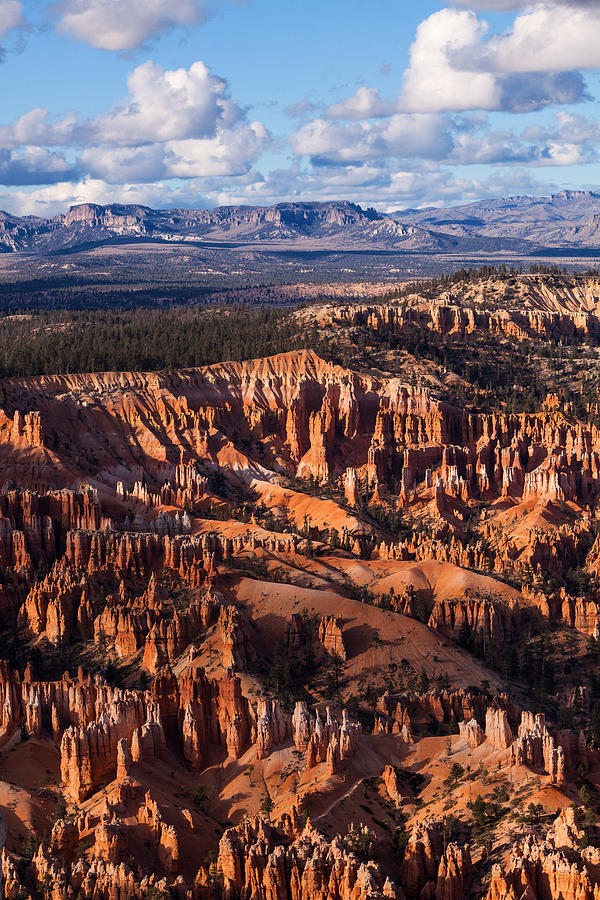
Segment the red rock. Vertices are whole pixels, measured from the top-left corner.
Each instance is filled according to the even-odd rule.
[[[508,719],[506,710],[495,707],[491,707],[487,709],[486,718],[486,739],[494,750],[501,750],[506,749],[511,745],[513,737],[511,728],[508,723]]]
[[[486,738],[486,735],[475,719],[472,719],[467,722],[465,721],[459,723],[459,731],[460,735],[468,744],[473,750],[484,742]]]
[[[343,633],[343,619],[333,616],[321,617],[319,625],[318,634],[319,640],[331,655],[338,656],[343,660],[347,660],[347,654],[344,642]]]

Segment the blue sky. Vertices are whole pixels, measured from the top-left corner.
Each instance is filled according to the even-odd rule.
[[[52,215],[77,202],[140,202],[156,206],[210,206],[233,203],[267,204],[290,199],[348,199],[385,210],[460,203],[484,197],[522,193],[545,194],[562,188],[599,188],[600,3],[596,0],[458,0],[453,4],[405,0],[91,0],[0,0],[0,208],[19,214]]]

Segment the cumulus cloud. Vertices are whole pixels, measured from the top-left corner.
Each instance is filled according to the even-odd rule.
[[[529,144],[522,142],[511,131],[491,131],[487,133],[462,133],[456,136],[455,144],[449,159],[453,164],[492,164],[501,163],[526,164],[535,160],[538,152],[536,148]]]
[[[115,184],[125,181],[151,182],[163,178],[234,177],[248,171],[252,163],[268,145],[271,137],[261,123],[255,122],[227,130],[210,139],[171,141],[130,149],[96,146],[84,149],[80,158],[80,166],[93,177]]]
[[[270,141],[269,133],[259,121],[226,131],[209,140],[174,141],[167,145],[170,156],[167,166],[168,177],[189,178],[201,176],[237,176],[247,171],[250,163],[258,157],[268,145]]]
[[[501,95],[499,109],[519,113],[534,111],[549,106],[560,104],[573,104],[589,98],[583,77],[580,72],[539,73],[535,72],[507,75],[500,79]]]
[[[132,70],[127,79],[129,96],[125,104],[116,106],[81,126],[79,139],[125,146],[130,146],[176,139],[213,137],[219,124],[228,125],[240,117],[239,109],[228,99],[226,81],[212,74],[204,62],[196,61],[189,69],[165,70],[158,64],[149,61]]]
[[[459,175],[449,168],[428,162],[415,171],[392,165],[379,167],[366,163],[355,166],[307,169],[295,161],[290,167],[273,170],[266,178],[253,170],[240,177],[223,182],[213,178],[200,178],[178,184],[159,182],[144,184],[129,182],[119,185],[89,177],[73,182],[63,182],[31,190],[9,190],[0,195],[0,207],[16,214],[32,213],[42,216],[51,216],[77,203],[140,203],[157,208],[200,207],[242,203],[264,205],[287,200],[324,200],[347,199],[384,210],[396,210],[400,208],[450,204],[516,193],[545,194],[561,188],[553,182],[540,182],[530,171],[520,168],[502,168],[481,179]]]
[[[48,109],[36,106],[8,124],[0,126],[0,148],[8,149],[26,145],[33,145],[37,146],[48,145],[54,146],[67,144],[71,141],[74,130],[78,122],[76,114],[72,113],[59,120],[53,120]]]
[[[292,148],[296,154],[310,156],[315,163],[344,164],[392,156],[400,158],[442,158],[451,150],[452,146],[448,119],[438,115],[416,115],[398,114],[386,119],[370,123],[341,123],[318,119],[308,123],[293,134],[291,138]]]
[[[488,27],[473,11],[445,8],[431,15],[419,25],[411,50],[410,65],[404,76],[404,90],[396,105],[417,111],[443,111],[477,109],[523,112],[559,103],[574,103],[586,98],[585,83],[578,69],[600,67],[600,50],[595,36],[600,26],[600,9],[543,5],[526,12],[515,19],[512,30],[504,34],[487,37]]]
[[[326,117],[332,119],[338,119],[358,121],[375,117],[382,117],[392,115],[397,109],[397,103],[384,101],[377,89],[361,86],[350,98],[330,106],[326,111]]]
[[[496,11],[510,11],[518,9],[524,6],[529,6],[533,0],[529,2],[520,2],[520,0],[455,0],[455,5],[460,6],[465,6],[474,9],[478,9]]]
[[[461,115],[437,114],[395,114],[389,118],[362,122],[342,122],[317,119],[298,129],[291,137],[292,148],[297,155],[308,157],[314,167],[355,167],[367,164],[376,168],[384,168],[391,164],[411,170],[435,161],[448,165],[493,165],[552,166],[587,164],[595,161],[600,126],[594,130],[591,123],[581,117],[557,116],[555,128],[526,129],[520,135],[509,129],[494,129],[485,113],[466,113]]]
[[[539,4],[516,17],[512,29],[503,34],[492,36],[479,45],[459,47],[454,59],[456,65],[475,70],[479,69],[499,73],[566,71],[580,69],[594,69],[600,67],[600,45],[597,38],[600,27],[600,8],[598,4],[562,4]]]
[[[178,26],[190,27],[203,21],[206,14],[206,6],[202,0],[61,0],[53,6],[53,11],[58,18],[56,28],[59,33],[67,35],[102,50],[115,51],[132,50],[149,39],[168,29]]]
[[[532,143],[524,142],[511,132],[491,131],[483,134],[462,134],[458,136],[453,150],[446,161],[452,165],[495,164],[516,164],[532,166],[566,166],[590,163],[595,159],[595,151],[591,148],[585,148],[568,139],[550,138]]]
[[[47,109],[39,107],[31,110],[9,124],[0,127],[0,147],[15,147],[23,144],[54,145],[78,144],[83,145],[98,143],[117,146],[138,146],[148,143],[195,138],[213,138],[219,128],[229,128],[242,118],[241,110],[229,99],[226,81],[213,74],[203,62],[197,61],[187,69],[165,70],[158,64],[148,61],[130,72],[127,79],[129,94],[125,102],[114,106],[90,120],[80,120],[74,112],[58,120],[53,119]]]
[[[551,6],[574,6],[587,7],[591,8],[597,4],[597,0],[454,0],[455,5],[461,5],[474,9],[478,9],[492,11],[512,11],[526,8],[530,8],[541,3]]]
[[[377,89],[362,86],[350,97],[329,107],[324,118],[339,120],[359,121],[407,112],[430,113],[476,110],[528,112],[553,105],[576,103],[589,98],[583,77],[575,62],[579,54],[583,66],[592,64],[595,57],[600,67],[600,51],[594,38],[600,26],[600,8],[560,8],[543,6],[517,17],[512,30],[503,35],[487,36],[490,27],[471,10],[445,8],[431,15],[419,25],[410,52],[410,64],[404,75],[402,92],[391,101],[384,100]],[[558,46],[564,48],[561,57],[557,50]]]
[[[151,183],[161,179],[190,179],[202,177],[238,177],[251,169],[256,159],[271,142],[270,134],[261,122],[248,122],[242,110],[229,98],[226,81],[216,76],[201,62],[194,63],[189,69],[167,70],[149,61],[137,67],[128,77],[129,95],[125,103],[110,108],[93,119],[81,121],[74,112],[55,120],[45,108],[34,108],[10,123],[0,127],[0,180],[7,184],[17,184],[20,172],[23,184],[45,183],[64,179],[70,168],[61,155],[51,154],[48,148],[68,147],[73,155],[78,151],[77,170],[95,181],[116,184],[127,182]]]
[[[528,127],[518,134],[510,130],[494,130],[487,118],[472,114],[459,123],[455,117],[454,147],[444,162],[452,165],[495,164],[507,165],[516,164],[533,167],[545,167],[585,165],[598,161],[597,147],[600,136],[600,125],[581,116],[561,111],[554,115],[554,125],[549,127]]]
[[[554,115],[554,125],[550,127],[539,125],[530,126],[522,132],[521,139],[540,145],[556,145],[570,146],[579,148],[579,155],[589,161],[595,161],[597,157],[597,148],[600,141],[600,122],[596,120],[590,120],[581,115],[562,110]]]
[[[487,26],[471,11],[448,8],[435,13],[420,23],[410,53],[410,65],[404,76],[404,90],[401,102],[409,109],[422,112],[451,111],[461,109],[499,109],[501,95],[500,85],[492,72],[475,72],[454,66],[454,59],[479,46],[487,30]]]
[[[306,170],[295,162],[290,168],[274,170],[267,179],[253,170],[240,178],[228,179],[225,184],[217,178],[198,178],[179,184],[158,181],[149,183],[129,182],[118,184],[99,178],[87,177],[77,181],[67,181],[31,190],[13,190],[0,193],[0,207],[17,214],[54,215],[77,203],[139,203],[158,208],[223,205],[240,203],[255,204],[269,204],[288,199],[309,200],[350,199],[366,204],[396,209],[399,205],[450,202],[466,197],[484,196],[476,180],[456,178],[450,171],[424,166],[417,172],[377,168],[367,164],[341,168],[337,167]]]
[[[263,123],[248,121],[247,113],[230,97],[227,83],[199,61],[186,68],[169,70],[149,61],[128,73],[126,97],[88,120],[72,112],[58,117],[45,108],[34,108],[0,128],[0,181],[15,188],[0,197],[0,207],[46,215],[78,202],[139,202],[154,206],[212,205],[216,203],[270,203],[286,198],[317,199],[346,198],[387,207],[453,202],[515,191],[515,185],[537,184],[527,170],[596,163],[600,128],[592,119],[562,111],[549,124],[507,127],[507,117],[486,116],[497,111],[525,113],[555,105],[569,105],[588,98],[581,68],[600,67],[600,52],[593,41],[600,23],[600,0],[539,0],[529,3],[518,0],[458,0],[425,19],[417,29],[400,92],[388,98],[367,84],[328,108],[307,98],[284,109],[296,121],[288,145],[294,153],[293,165],[263,175],[255,169],[258,158],[273,142]],[[55,7],[59,29],[103,49],[128,49],[172,26],[199,22],[209,0],[63,0]],[[474,10],[518,10],[509,29],[496,35]],[[491,166],[508,179],[503,190],[501,175],[479,180],[466,175],[466,166]],[[0,36],[3,10],[18,0],[0,0]]]
[[[278,202],[283,199],[296,200],[326,200],[347,199],[386,211],[409,207],[446,205],[513,193],[545,194],[559,188],[552,182],[541,183],[529,170],[514,167],[500,169],[481,179],[459,175],[451,169],[430,161],[413,170],[390,163],[382,167],[366,163],[344,167],[321,167],[306,170],[296,162],[291,167],[274,170],[267,178],[251,180],[246,184],[238,184],[230,195],[212,192],[209,185],[205,185],[206,199],[211,203],[242,203],[262,205]]]
[[[46,217],[62,212],[70,206],[85,203],[138,203],[156,207],[172,205],[171,199],[178,194],[171,188],[161,183],[151,184],[128,183],[116,186],[97,179],[84,178],[79,181],[61,181],[55,184],[30,190],[12,190],[0,195],[0,208],[7,209],[18,215],[31,214]]]
[[[22,22],[22,16],[23,8],[21,0],[0,0],[0,39],[9,31],[19,26]]]
[[[70,178],[77,177],[77,167],[69,163],[62,154],[38,147],[27,147],[20,151],[10,150],[0,150],[0,183],[4,185],[37,185],[54,183]]]

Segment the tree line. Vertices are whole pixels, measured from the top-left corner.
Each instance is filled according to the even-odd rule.
[[[260,307],[239,306],[231,308],[170,307],[166,309],[100,310],[74,310],[61,313],[45,312],[34,315],[0,317],[0,375],[4,377],[101,371],[129,371],[166,370],[205,365],[226,360],[237,361],[310,347],[318,351],[327,349],[317,331],[299,332],[288,311],[266,306]]]

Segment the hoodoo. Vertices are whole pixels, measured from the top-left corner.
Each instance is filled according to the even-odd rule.
[[[287,312],[290,330],[312,322],[334,341],[336,362],[314,349],[296,349],[257,359],[157,372],[82,373],[1,379],[0,427],[0,599],[4,647],[0,670],[0,804],[7,820],[2,862],[5,896],[17,900],[34,892],[44,900],[107,900],[144,897],[369,900],[467,900],[476,891],[488,900],[591,898],[600,892],[597,794],[599,765],[598,700],[600,429],[588,382],[569,370],[581,394],[564,393],[547,367],[548,384],[528,401],[487,389],[473,358],[531,359],[544,344],[536,365],[560,367],[566,338],[583,341],[592,358],[600,340],[589,292],[574,282],[571,303],[533,277],[528,294],[521,275],[504,309],[498,279],[394,299],[318,304]],[[148,214],[79,210],[70,226],[138,225]],[[426,363],[417,350],[424,333],[440,353]],[[460,349],[471,361],[468,372],[452,373]],[[393,353],[411,335],[411,354]]]

